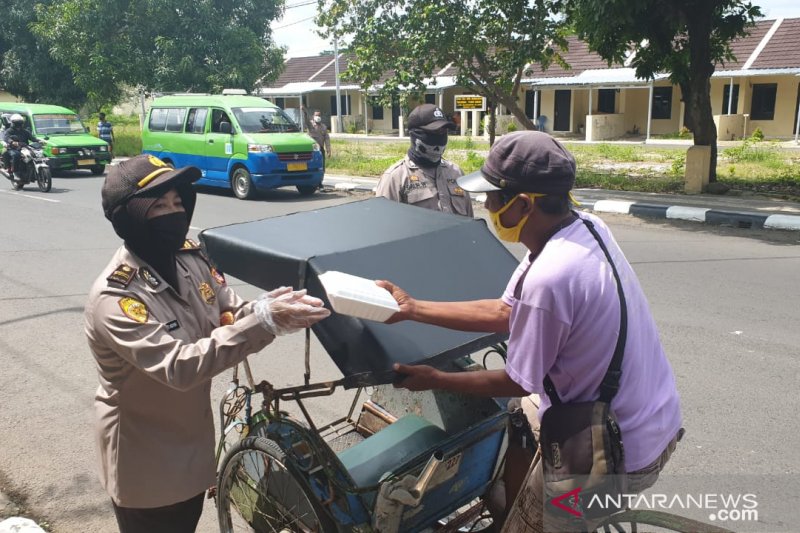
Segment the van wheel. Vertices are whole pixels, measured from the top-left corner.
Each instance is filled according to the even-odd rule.
[[[105,169],[105,165],[101,165],[97,164],[99,165],[94,165],[90,167],[90,172],[91,170],[92,175],[99,176],[97,175],[102,175]]]
[[[309,196],[315,193],[315,192],[318,188],[318,186],[303,186],[297,185],[297,189],[301,196]]]
[[[240,199],[251,199],[255,197],[255,188],[253,185],[250,172],[244,167],[237,167],[234,171],[231,180],[232,189],[236,197]]]

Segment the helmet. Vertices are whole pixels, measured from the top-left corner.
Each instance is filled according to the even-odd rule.
[[[24,118],[18,113],[13,113],[10,118],[10,122],[14,125],[18,124],[20,125],[24,124]]]

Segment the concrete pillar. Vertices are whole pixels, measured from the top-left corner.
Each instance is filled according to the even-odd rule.
[[[471,134],[472,136],[476,137],[480,136],[480,112],[473,109],[472,114],[472,122],[473,126]]]
[[[458,112],[460,113],[460,134],[461,136],[465,136],[467,131],[467,124],[468,120],[467,116],[467,112],[462,110],[462,111]]]
[[[697,194],[701,193],[705,190],[709,183],[711,146],[692,146],[687,150],[685,168],[685,192],[691,194]]]
[[[404,117],[402,111],[401,112],[398,118],[398,130],[399,128],[398,136],[400,137],[404,137]]]

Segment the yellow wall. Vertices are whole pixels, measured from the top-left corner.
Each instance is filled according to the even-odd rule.
[[[740,94],[742,90],[741,85],[746,85],[746,98],[739,112],[749,114],[751,110],[752,88],[753,84],[770,83],[777,83],[775,111],[773,120],[752,120],[748,118],[746,125],[747,136],[751,134],[756,128],[760,128],[767,137],[781,137],[786,138],[793,137],[793,131],[797,118],[797,110],[796,106],[798,91],[798,84],[800,80],[797,76],[767,77],[750,77],[746,83],[740,85]]]

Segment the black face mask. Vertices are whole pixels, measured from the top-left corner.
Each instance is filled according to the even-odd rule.
[[[189,228],[189,223],[185,212],[182,211],[159,216],[146,221],[146,228],[148,240],[148,244],[153,248],[156,254],[171,255],[181,248],[185,241]]]
[[[439,165],[447,143],[448,136],[446,132],[442,133],[434,133],[419,129],[414,129],[409,131],[411,143],[408,153],[410,159],[420,166],[425,167],[434,167]]]

